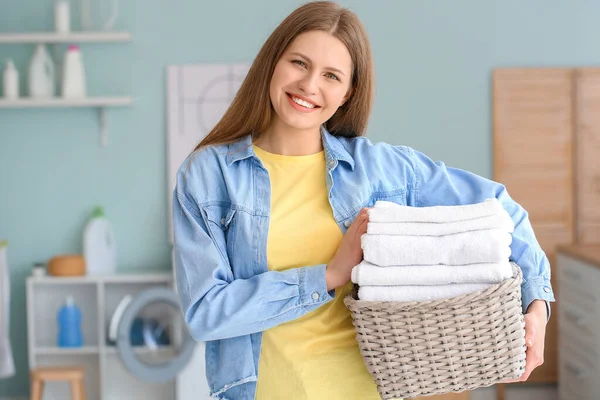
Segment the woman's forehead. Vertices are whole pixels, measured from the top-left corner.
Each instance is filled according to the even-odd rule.
[[[351,57],[349,52],[344,43],[333,35],[323,31],[309,31],[301,34],[296,37],[288,47],[285,52],[287,55],[293,53],[297,55],[302,55],[311,62],[321,67],[332,67],[343,71],[349,74],[351,67]]]

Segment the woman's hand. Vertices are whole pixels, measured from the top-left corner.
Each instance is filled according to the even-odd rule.
[[[526,366],[524,374],[520,378],[504,382],[504,383],[523,382],[527,380],[534,369],[543,364],[544,358],[545,333],[547,321],[547,313],[545,300],[534,300],[527,309],[527,313],[524,315],[525,323],[525,337],[527,349],[526,352]]]
[[[361,245],[361,236],[366,233],[368,218],[367,208],[363,208],[348,229],[341,242],[332,260],[327,264],[326,275],[327,291],[343,286],[350,281],[352,268],[362,261],[363,253]]]

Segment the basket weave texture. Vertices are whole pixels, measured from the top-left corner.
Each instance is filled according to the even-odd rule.
[[[361,355],[368,370],[375,382],[382,399],[409,398],[469,390],[520,377],[525,371],[525,327],[521,301],[522,271],[516,264],[512,263],[513,277],[484,290],[446,299],[414,302],[378,302],[357,300],[357,285],[352,292],[343,299],[351,313]]]

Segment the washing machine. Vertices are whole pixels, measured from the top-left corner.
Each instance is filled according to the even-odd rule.
[[[204,372],[204,345],[192,338],[186,327],[180,310],[179,301],[175,287],[156,286],[141,291],[133,295],[126,295],[118,305],[110,321],[107,340],[116,347],[119,356],[127,371],[140,380],[145,382],[157,384],[175,380],[174,395],[175,400],[209,400],[209,391]]]

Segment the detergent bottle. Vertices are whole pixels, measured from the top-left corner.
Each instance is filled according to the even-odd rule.
[[[67,296],[64,304],[59,311],[57,316],[58,328],[58,336],[57,345],[60,347],[81,347],[83,344],[83,335],[81,329],[81,312],[79,308],[75,303],[73,297],[71,295]]]
[[[94,209],[92,216],[85,227],[83,240],[84,250],[84,256],[88,275],[103,275],[114,274],[116,270],[116,247],[112,225],[105,215],[104,210],[100,205]]]

